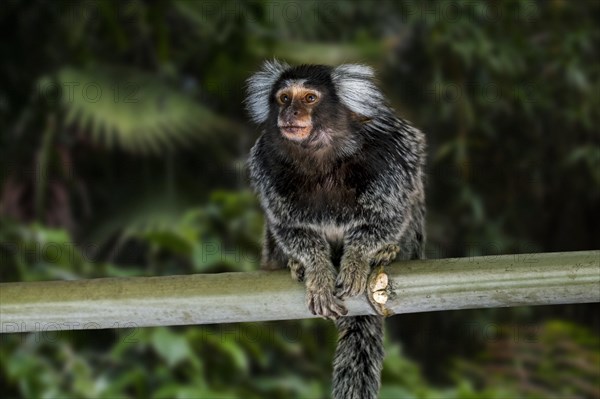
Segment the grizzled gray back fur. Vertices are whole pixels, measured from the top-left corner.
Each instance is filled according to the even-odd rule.
[[[364,294],[369,274],[373,266],[387,263],[391,259],[417,259],[422,257],[425,239],[425,198],[424,189],[425,137],[420,131],[396,116],[375,83],[373,70],[367,66],[350,64],[333,67],[314,65],[291,66],[272,60],[248,80],[246,106],[251,117],[264,130],[252,149],[248,163],[252,185],[260,200],[266,219],[262,263],[263,268],[290,267],[293,278],[305,282],[308,308],[316,315],[334,319],[339,332],[339,340],[334,359],[333,384],[333,397],[337,399],[373,399],[377,397],[383,358],[383,316],[345,317],[344,298]],[[323,97],[316,107],[311,108],[311,125],[315,128],[304,142],[292,142],[283,137],[276,118],[285,107],[274,100],[274,93],[292,84],[316,91]]]

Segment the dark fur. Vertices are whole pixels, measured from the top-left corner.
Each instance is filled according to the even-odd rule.
[[[250,79],[248,104],[252,117],[265,129],[252,150],[249,162],[251,179],[266,215],[263,268],[291,267],[293,278],[304,280],[307,288],[307,303],[312,313],[335,319],[340,335],[334,361],[333,398],[369,399],[377,396],[383,357],[383,318],[379,316],[342,317],[346,312],[342,298],[363,294],[372,265],[383,259],[390,260],[389,247],[399,249],[399,259],[422,258],[425,237],[424,226],[425,211],[423,186],[424,136],[404,121],[396,117],[373,83],[371,70],[367,67],[346,65],[335,68],[310,65],[291,67],[277,63],[267,63],[263,70]],[[313,130],[305,142],[294,142],[283,137],[277,125],[279,109],[273,95],[287,82],[301,79],[305,87],[317,89],[324,95],[312,113]]]

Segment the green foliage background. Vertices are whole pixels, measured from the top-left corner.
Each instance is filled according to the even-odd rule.
[[[0,217],[0,282],[127,276],[145,276],[255,270],[260,249],[262,215],[245,179],[244,158],[259,132],[248,123],[242,106],[244,81],[265,59],[280,58],[292,63],[368,63],[377,69],[382,88],[400,114],[426,132],[429,144],[428,177],[428,256],[434,258],[491,254],[599,249],[600,226],[600,66],[598,62],[600,2],[592,0],[420,1],[206,1],[184,0],[144,1],[8,1],[0,4],[0,24],[9,33],[0,43]],[[336,331],[323,320],[298,321],[191,327],[73,331],[0,335],[0,388],[7,397],[38,398],[326,398]],[[480,310],[397,316],[389,320],[381,398],[600,397],[600,322],[596,304],[530,308]]]

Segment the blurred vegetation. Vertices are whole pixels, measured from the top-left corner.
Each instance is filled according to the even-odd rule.
[[[400,114],[427,133],[429,145],[428,184],[428,257],[599,249],[600,226],[600,66],[598,62],[600,2],[552,0],[462,1],[248,1],[30,1],[6,0],[0,6],[0,23],[9,34],[0,44],[0,217],[0,280],[4,282],[255,270],[260,250],[262,215],[245,179],[244,158],[259,132],[248,123],[242,106],[244,81],[265,59],[276,57],[295,63],[365,62],[376,67],[384,90]],[[162,328],[51,332],[0,335],[0,386],[7,397],[140,398],[326,398],[335,338],[334,326],[320,319],[289,322]],[[599,397],[600,358],[598,305],[480,310],[397,316],[389,320],[381,398]]]

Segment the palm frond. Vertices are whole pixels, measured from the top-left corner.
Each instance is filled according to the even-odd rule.
[[[195,101],[192,97],[175,89],[157,77],[150,74],[130,69],[98,68],[91,70],[84,70],[65,68],[58,72],[57,79],[62,91],[61,101],[66,113],[66,123],[75,126],[90,137],[92,141],[108,148],[118,148],[132,153],[159,154],[187,143],[194,139],[214,132],[227,126],[226,121]]]

